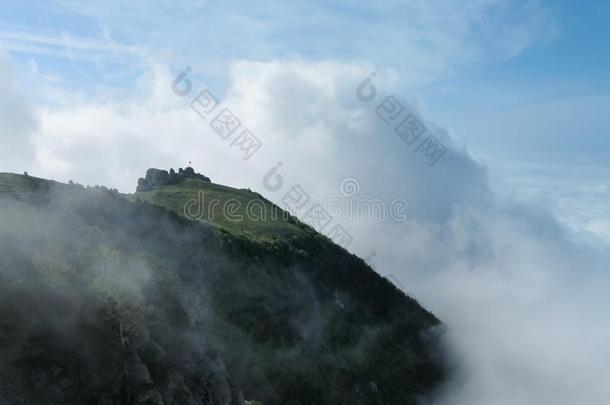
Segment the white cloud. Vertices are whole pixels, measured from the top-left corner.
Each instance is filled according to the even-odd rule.
[[[34,151],[30,138],[37,124],[34,109],[18,84],[20,79],[15,70],[13,64],[7,55],[0,52],[0,148],[2,155],[0,170],[5,171],[15,171],[20,172],[29,170],[33,159]]]
[[[556,165],[526,162],[494,160],[494,188],[499,193],[514,200],[535,202],[555,214],[562,223],[573,231],[579,233],[579,237],[588,239],[591,244],[599,243],[595,237],[608,241],[609,237],[605,224],[610,216],[610,172],[607,168],[593,165]]]
[[[82,100],[79,105],[67,104],[43,108],[40,113],[40,129],[34,137],[37,155],[36,172],[45,176],[65,181],[72,180],[87,184],[100,184],[111,185],[127,192],[133,191],[137,180],[153,162],[160,167],[185,166],[188,160],[195,160],[193,150],[210,150],[209,145],[205,149],[205,128],[198,124],[195,114],[171,93],[171,78],[164,68],[156,66],[143,79],[150,85],[136,90],[129,99],[114,98],[105,96],[101,98],[71,97],[66,98]],[[211,153],[212,157],[220,153]]]

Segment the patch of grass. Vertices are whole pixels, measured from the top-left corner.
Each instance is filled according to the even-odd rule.
[[[32,194],[35,191],[41,191],[49,188],[53,184],[59,184],[52,181],[39,178],[11,173],[0,173],[0,196],[11,196],[16,198],[25,197]]]
[[[132,200],[139,200],[168,209],[180,215],[219,227],[233,234],[246,236],[254,240],[265,241],[298,237],[308,230],[306,226],[257,193],[247,190],[234,188],[212,183],[208,183],[193,179],[186,179],[177,184],[159,187],[147,192],[138,192],[128,197]]]

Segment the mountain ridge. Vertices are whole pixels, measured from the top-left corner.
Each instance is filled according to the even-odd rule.
[[[374,271],[365,262],[298,221],[256,229],[255,225],[190,220],[176,209],[201,188],[218,192],[213,182],[184,180],[127,196],[103,187],[86,187],[13,174],[0,174],[0,192],[3,250],[0,277],[7,279],[6,294],[29,297],[34,293],[53,302],[71,297],[64,306],[71,308],[72,300],[83,303],[99,334],[115,336],[115,344],[102,345],[112,354],[110,363],[129,371],[100,378],[103,394],[90,394],[91,381],[72,378],[72,389],[61,391],[56,403],[112,403],[178,404],[177,397],[186,398],[194,404],[242,404],[246,398],[268,404],[327,404],[352,402],[358,404],[414,403],[422,395],[429,394],[444,375],[433,339],[442,327],[437,318]],[[81,374],[93,366],[89,357],[76,356],[78,365],[69,357],[54,358],[55,348],[44,348],[37,363],[60,368],[60,376],[76,369]],[[40,380],[40,367],[10,365],[9,369],[39,388],[37,397],[27,397],[33,404],[51,391],[52,371]],[[25,358],[23,346],[42,337],[59,336],[59,341],[66,340],[61,332],[30,332],[19,340],[3,339]],[[14,404],[26,389],[16,382],[11,390],[0,383],[0,400],[9,391]],[[183,192],[170,210],[162,204],[173,192]],[[54,324],[41,308],[34,311],[41,324]],[[96,351],[98,347],[86,339],[71,343]],[[0,313],[9,312],[15,303],[0,304]],[[75,315],[73,328],[81,329],[81,315]],[[13,284],[26,274],[30,284]],[[247,198],[265,198],[241,189]],[[98,312],[105,313],[109,323],[102,322]],[[34,235],[29,232],[34,222],[39,229]],[[0,366],[3,360],[0,344]]]

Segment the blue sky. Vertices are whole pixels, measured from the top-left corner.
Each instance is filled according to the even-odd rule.
[[[585,164],[607,165],[610,156],[610,139],[607,134],[610,127],[608,96],[610,89],[610,47],[604,38],[610,38],[610,28],[606,22],[610,16],[610,4],[606,2],[563,2],[550,2],[559,25],[559,32],[549,41],[534,45],[510,60],[474,68],[466,73],[430,86],[426,91],[430,96],[431,104],[445,117],[443,121],[456,128],[456,132],[466,137],[473,146],[507,159],[519,159],[557,164]],[[485,120],[487,112],[494,118]]]

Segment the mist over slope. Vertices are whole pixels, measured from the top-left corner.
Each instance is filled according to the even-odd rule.
[[[293,218],[281,228],[295,231],[260,240],[226,227],[183,219],[176,213],[102,187],[89,188],[52,182],[27,176],[0,173],[0,404],[242,404],[251,399],[267,404],[416,404],[416,399],[429,393],[443,374],[436,355],[435,339],[442,328],[436,318],[357,258]],[[185,180],[174,187],[193,185]]]

